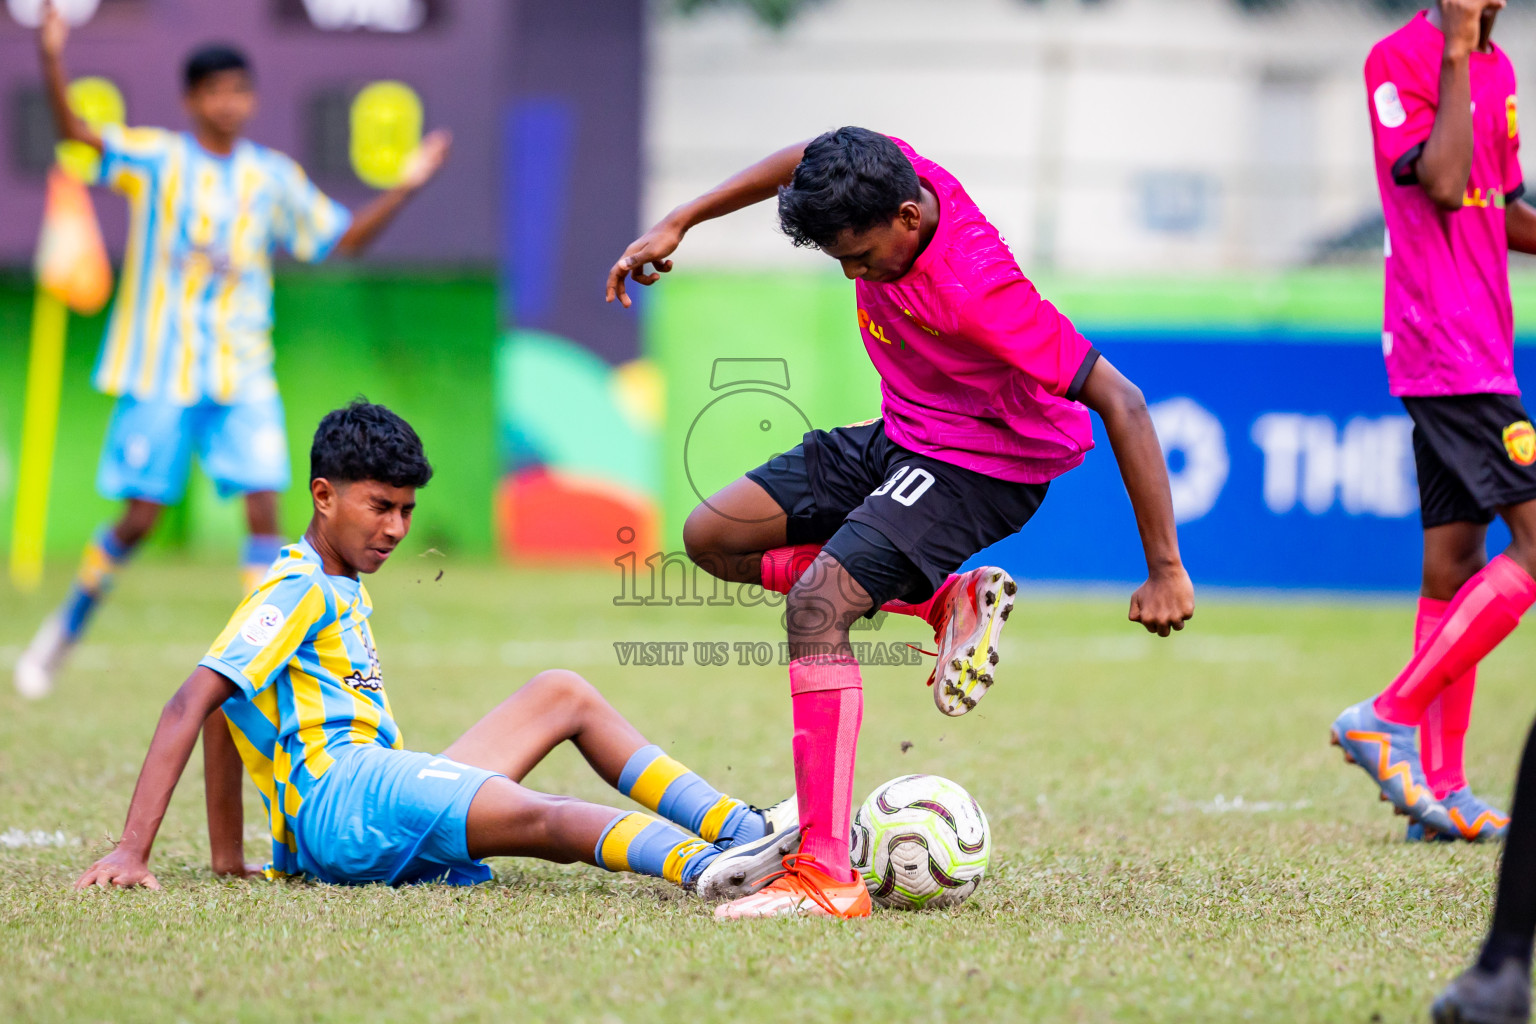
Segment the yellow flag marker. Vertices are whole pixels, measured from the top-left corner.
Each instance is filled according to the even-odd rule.
[[[365,184],[378,189],[392,188],[401,182],[406,162],[421,144],[424,114],[420,98],[408,85],[397,81],[378,81],[367,86],[358,93],[350,109],[350,131],[349,154],[355,173]]]
[[[10,577],[19,591],[32,591],[41,583],[51,476],[59,414],[69,308],[88,315],[101,310],[110,295],[113,276],[92,202],[83,182],[96,179],[100,162],[94,150],[77,143],[61,144],[58,167],[50,171],[46,203],[35,268],[38,283],[32,325],[10,551]],[[84,79],[70,86],[70,104],[95,128],[123,118],[122,98],[114,86],[102,79]]]

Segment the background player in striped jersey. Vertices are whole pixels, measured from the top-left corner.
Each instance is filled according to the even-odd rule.
[[[408,533],[417,493],[433,473],[415,431],[387,408],[359,401],[322,419],[311,451],[312,520],[303,540],[284,549],[264,581],[245,599],[199,665],[164,708],[134,793],[121,841],[76,883],[159,887],[147,864],[156,831],[201,728],[204,738],[211,845],[215,871],[254,874],[242,861],[241,762],[266,801],[273,857],[265,872],[342,883],[441,881],[466,885],[490,879],[485,856],[532,856],[656,875],[710,897],[740,896],[800,843],[793,798],[764,811],[722,794],[645,739],[582,678],[564,670],[541,673],[492,711],[440,755],[407,751],[390,709],[369,619],[372,605],[359,576],[377,571]],[[607,783],[672,822],[525,789],[517,783],[551,750],[569,739]]]
[[[14,684],[25,697],[43,696],[118,568],[154,527],[164,507],[181,499],[194,452],[223,496],[244,495],[250,536],[244,553],[244,593],[262,577],[280,547],[276,494],[288,486],[289,470],[283,412],[272,368],[272,254],[279,245],[301,261],[318,262],[335,250],[351,256],[363,250],[440,167],[451,143],[446,131],[430,133],[406,169],[403,182],[354,215],[319,192],[293,159],[241,137],[257,105],[252,72],[244,55],[226,46],[207,46],[191,54],[184,67],[184,100],[190,131],[110,126],[98,134],[68,108],[62,56],[69,28],[50,3],[37,34],[47,92],[60,136],[89,145],[101,153],[100,181],[128,198],[131,222],[122,272],[94,380],[97,389],[117,398],[98,472],[98,487],[104,496],[125,501],[124,513],[88,544],[68,599],[44,623],[16,665]]]

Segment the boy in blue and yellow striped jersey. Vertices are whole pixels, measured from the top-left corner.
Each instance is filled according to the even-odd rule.
[[[61,137],[89,145],[101,154],[100,181],[128,198],[130,223],[124,263],[93,383],[117,400],[97,473],[102,495],[125,502],[124,512],[88,545],[71,592],[59,610],[47,619],[15,667],[15,688],[26,697],[43,697],[116,571],[184,490],[194,454],[223,496],[244,495],[250,534],[244,557],[244,594],[259,581],[279,549],[276,494],[288,486],[289,470],[283,410],[275,381],[271,340],[273,253],[279,246],[306,263],[361,251],[441,165],[450,142],[445,132],[431,133],[408,166],[401,184],[353,215],[319,191],[291,158],[241,137],[256,102],[251,70],[243,54],[226,46],[207,46],[190,55],[184,70],[184,102],[192,125],[189,132],[109,126],[98,133],[72,112],[66,100],[66,78],[61,62],[68,27],[49,4],[39,34],[45,83]]]
[[[369,618],[372,605],[358,575],[377,571],[408,532],[417,491],[432,475],[419,440],[408,424],[382,406],[359,401],[322,419],[310,454],[314,516],[303,540],[284,549],[263,582],[250,594],[162,714],[130,805],[122,841],[76,883],[159,886],[146,865],[157,828],[201,727],[204,737],[211,845],[216,872],[249,875],[241,854],[241,764],[265,800],[273,854],[263,873],[340,883],[445,881],[464,885],[489,879],[485,856],[531,856],[655,875],[712,898],[732,897],[752,891],[782,859],[798,850],[799,828],[792,799],[763,811],[724,795],[646,740],[591,685],[570,671],[547,671],[533,678],[439,755],[407,751],[386,695]],[[518,782],[555,746],[571,740],[604,781],[670,821],[527,790]]]

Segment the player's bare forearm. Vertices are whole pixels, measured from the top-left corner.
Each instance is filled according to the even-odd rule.
[[[382,232],[387,225],[395,218],[415,191],[401,186],[383,192],[361,209],[355,213],[351,224],[336,244],[338,254],[349,257],[360,255]]]
[[[1506,205],[1506,227],[1509,250],[1536,255],[1536,209],[1521,200],[1514,200]]]
[[[68,77],[63,67],[62,56],[69,27],[51,1],[43,6],[38,33],[38,42],[45,92],[56,128],[61,139],[85,143],[100,152],[103,147],[101,138],[69,105],[67,97]]]
[[[361,254],[395,218],[410,199],[438,173],[451,150],[452,136],[449,131],[438,129],[428,134],[408,160],[400,184],[380,194],[355,214],[347,230],[337,242],[336,249],[342,256],[352,257]]]
[[[1194,612],[1193,587],[1181,561],[1166,464],[1145,400],[1139,389],[1101,356],[1088,375],[1078,398],[1101,417],[1135,515],[1148,567],[1148,580],[1132,595],[1129,618],[1164,637],[1181,628]]]
[[[672,269],[671,256],[688,230],[702,222],[720,217],[774,197],[780,187],[790,183],[795,169],[803,157],[807,143],[801,142],[781,149],[733,176],[699,197],[676,208],[627,248],[608,275],[605,302],[617,299],[627,308],[632,302],[626,291],[626,278],[647,287],[659,280],[659,275]],[[654,269],[648,273],[645,269],[648,264]]]
[[[1436,204],[1447,211],[1459,210],[1463,205],[1474,152],[1474,141],[1470,93],[1470,55],[1481,43],[1481,16],[1487,0],[1440,0],[1439,11],[1445,41],[1440,70],[1439,93],[1434,124],[1415,169],[1419,184]]]
[[[96,885],[143,886],[160,888],[147,866],[153,843],[176,785],[196,743],[201,729],[211,712],[237,692],[233,684],[212,670],[199,666],[164,706],[136,785],[121,839],[113,851],[92,865],[76,882],[76,889]]]
[[[251,872],[244,860],[243,841],[243,803],[242,794],[243,766],[229,729],[227,719],[221,709],[215,709],[206,719],[203,728],[203,745],[206,804],[212,868],[215,874],[245,877]]]

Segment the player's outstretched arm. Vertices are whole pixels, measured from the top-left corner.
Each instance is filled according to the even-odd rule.
[[[788,185],[808,143],[801,142],[780,150],[730,178],[703,195],[675,209],[627,248],[608,274],[605,301],[611,302],[617,298],[626,309],[632,304],[626,290],[626,278],[647,287],[659,280],[659,275],[671,270],[673,262],[669,259],[690,227],[774,197],[781,186]],[[652,266],[652,273],[645,272],[646,265]]]
[[[1433,129],[1414,168],[1419,182],[1434,202],[1447,211],[1460,210],[1463,205],[1474,152],[1474,143],[1470,93],[1470,56],[1481,44],[1481,17],[1490,0],[1439,0],[1441,27],[1445,37],[1439,80],[1439,95]]]
[[[443,128],[428,134],[408,162],[400,184],[382,193],[355,214],[351,224],[336,244],[337,251],[346,256],[356,256],[366,249],[399,213],[409,199],[435,176],[445,162],[452,143],[452,134]]]
[[[69,25],[50,0],[44,0],[38,32],[38,43],[46,94],[58,133],[62,139],[80,142],[90,146],[100,152],[103,147],[101,138],[70,108],[67,97],[68,78],[62,65],[62,56],[69,33]]]
[[[153,843],[175,787],[195,745],[204,722],[219,705],[238,692],[234,684],[209,668],[199,666],[164,706],[132,797],[122,837],[113,851],[93,864],[74,884],[78,890],[92,885],[161,888],[147,865]]]
[[[1078,398],[1102,418],[1135,514],[1148,568],[1148,580],[1132,595],[1128,617],[1163,637],[1178,629],[1195,614],[1193,586],[1180,558],[1170,487],[1163,453],[1141,391],[1102,356],[1093,365]]]
[[[248,865],[244,860],[243,837],[244,823],[242,787],[244,768],[222,709],[216,708],[206,719],[203,728],[205,792],[212,870],[217,875],[240,877],[263,877],[260,865]]]

